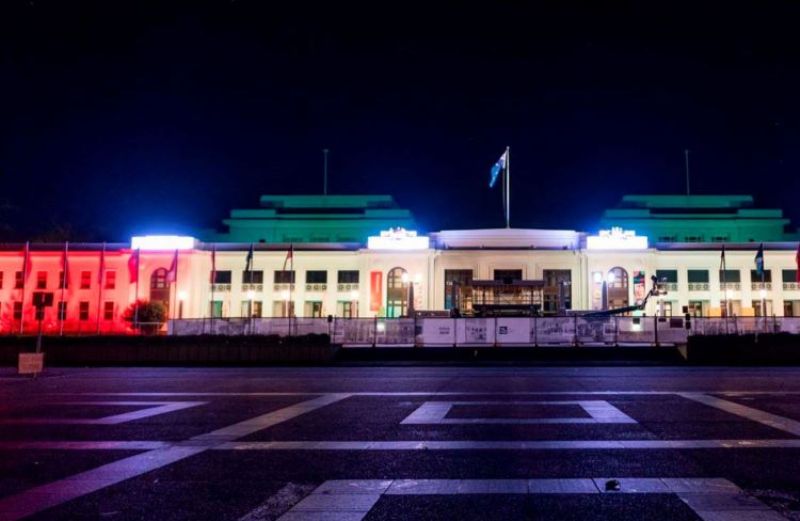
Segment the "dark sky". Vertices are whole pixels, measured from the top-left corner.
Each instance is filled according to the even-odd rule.
[[[625,193],[672,193],[685,191],[683,149],[690,148],[693,193],[753,193],[762,206],[782,207],[797,224],[800,219],[800,42],[797,32],[800,6],[797,2],[707,2],[567,3],[485,3],[481,6],[373,2],[369,7],[353,4],[249,1],[179,2],[3,1],[0,10],[0,216],[4,240],[61,226],[73,230],[75,238],[125,240],[133,232],[190,231],[219,222],[231,207],[255,206],[259,194],[321,192],[322,148],[329,147],[331,193],[390,193],[415,213],[424,229],[503,226],[499,189],[487,190],[489,169],[508,144],[512,151],[512,226],[593,229],[595,219]]]

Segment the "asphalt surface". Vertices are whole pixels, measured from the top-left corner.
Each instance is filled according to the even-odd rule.
[[[598,519],[743,520],[800,519],[800,368],[570,367],[373,367],[212,369],[148,368],[53,369],[37,379],[16,377],[10,369],[0,369],[0,519],[158,519],[283,520],[310,519]]]

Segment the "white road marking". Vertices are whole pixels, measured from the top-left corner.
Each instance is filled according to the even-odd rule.
[[[213,448],[217,450],[253,450],[258,451],[313,450],[336,451],[405,451],[428,450],[599,450],[724,449],[800,448],[800,439],[730,439],[728,440],[577,440],[555,441],[376,441],[287,441],[235,442],[223,443]]]
[[[352,396],[516,396],[561,395],[614,396],[618,395],[645,396],[659,396],[693,394],[712,394],[732,396],[751,395],[799,395],[800,391],[715,391],[711,390],[697,391],[591,391],[585,390],[563,391],[548,391],[541,391],[384,391],[343,391]],[[130,396],[153,397],[186,397],[195,396],[234,397],[305,396],[325,394],[331,394],[325,391],[285,392],[200,392],[95,392],[73,393],[48,393],[55,396]]]
[[[800,422],[781,416],[709,395],[700,393],[680,393],[680,396],[724,411],[770,427],[784,431],[800,437]]]
[[[426,401],[401,422],[401,424],[573,424],[622,423],[629,424],[637,422],[633,419],[606,401],[600,400],[580,400],[578,401]],[[529,405],[578,405],[589,414],[590,418],[530,418],[526,419],[512,418],[446,418],[453,406],[464,405]]]
[[[155,441],[0,441],[0,450],[113,450],[153,450],[167,447],[173,444],[169,442]]]
[[[231,441],[346,398],[348,394],[328,394],[298,403],[191,439],[184,443],[180,443],[138,454],[59,480],[29,489],[17,494],[0,499],[0,518],[4,521],[14,521],[121,482],[201,453],[212,448],[217,444]],[[200,443],[192,443],[195,439]]]
[[[166,402],[140,401],[93,401],[89,402],[61,402],[56,405],[73,405],[139,406],[145,405],[149,407],[125,413],[111,415],[99,418],[60,418],[56,417],[50,418],[33,417],[9,418],[0,418],[0,424],[44,424],[48,425],[59,424],[94,425],[114,425],[142,419],[202,405],[209,403],[202,401],[170,401]]]
[[[376,504],[382,495],[440,495],[495,494],[675,494],[704,521],[741,521],[746,520],[775,521],[785,519],[756,499],[743,493],[736,485],[724,479],[714,478],[616,478],[620,484],[620,491],[605,491],[605,483],[609,478],[592,478],[588,479],[495,479],[434,479],[412,480],[408,479],[388,480],[340,480],[324,483],[281,517],[278,521],[362,520]]]

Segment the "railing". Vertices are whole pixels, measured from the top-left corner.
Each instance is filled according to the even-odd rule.
[[[683,317],[593,317],[566,316],[560,317],[426,318],[335,318],[330,322],[325,318],[232,318],[171,320],[168,334],[183,335],[211,334],[218,335],[299,335],[313,333],[330,335],[333,342],[347,347],[386,346],[449,346],[453,347],[506,346],[547,346],[670,345],[686,343],[689,335],[711,335],[786,332],[800,334],[800,317],[764,317],[692,318],[688,325]]]
[[[216,284],[211,284],[211,287],[212,291],[217,292],[227,292],[231,291],[231,284],[229,283],[214,283]]]
[[[770,282],[760,283],[762,282],[751,282],[751,289],[754,290],[760,290],[762,289],[767,290],[771,290],[772,288],[772,283]]]
[[[244,283],[246,284],[242,284],[242,292],[252,291],[257,292],[262,292],[263,290],[263,284],[261,283],[249,283],[251,284]]]
[[[337,285],[337,291],[341,292],[359,290],[359,284],[357,283],[340,283],[338,284]]]
[[[726,283],[720,283],[720,286],[721,290],[730,290],[739,291],[741,288],[741,283],[737,282],[728,282]]]
[[[800,285],[796,282],[783,282],[783,289],[786,290],[796,290],[800,289]]]
[[[691,291],[708,291],[709,289],[709,283],[705,282],[706,283],[690,283],[692,282],[688,283],[688,290]]]

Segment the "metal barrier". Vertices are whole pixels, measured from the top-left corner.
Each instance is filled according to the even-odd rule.
[[[270,335],[289,336],[311,334],[329,334],[333,343],[351,346],[483,347],[526,346],[673,345],[686,343],[689,335],[747,334],[784,332],[800,334],[800,317],[691,318],[688,330],[684,317],[624,316],[598,317],[575,316],[556,317],[435,318],[335,318],[330,322],[325,318],[231,318],[170,320],[168,330],[171,335]]]

